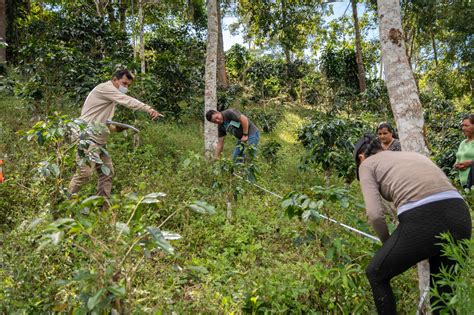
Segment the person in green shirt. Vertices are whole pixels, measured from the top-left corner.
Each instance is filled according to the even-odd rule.
[[[469,189],[473,186],[468,187],[468,179],[469,173],[471,169],[471,165],[474,160],[474,114],[471,114],[465,117],[464,117],[462,122],[461,127],[463,134],[467,137],[461,143],[456,154],[456,162],[453,167],[459,171],[459,178],[462,186]]]

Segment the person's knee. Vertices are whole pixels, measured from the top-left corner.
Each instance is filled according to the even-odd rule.
[[[88,178],[92,176],[93,170],[91,167],[83,167],[81,168],[80,169],[78,175],[81,179],[87,180]]]
[[[378,269],[379,268],[376,268],[375,264],[371,263],[370,262],[365,271],[367,277],[371,283],[375,282],[377,281]]]

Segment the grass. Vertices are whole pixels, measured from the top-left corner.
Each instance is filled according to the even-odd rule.
[[[118,200],[131,191],[141,195],[161,191],[167,194],[158,207],[144,207],[142,216],[143,224],[159,224],[174,211],[179,210],[165,225],[163,229],[178,232],[183,238],[173,243],[177,253],[174,257],[158,252],[139,265],[133,287],[126,295],[125,305],[135,313],[329,313],[369,313],[374,311],[370,288],[363,270],[378,246],[327,221],[308,223],[285,217],[278,199],[220,171],[217,164],[206,161],[202,155],[202,122],[190,119],[180,123],[165,121],[154,123],[139,116],[135,123],[140,130],[141,146],[133,147],[131,138],[120,134],[113,135],[108,147],[115,164],[114,192]],[[0,206],[8,208],[2,215],[3,232],[0,241],[4,246],[0,259],[0,312],[23,311],[29,313],[40,313],[63,308],[71,312],[79,305],[80,287],[58,285],[57,280],[71,278],[73,270],[93,266],[89,258],[79,255],[67,240],[57,247],[48,247],[40,252],[36,251],[38,236],[24,227],[35,218],[42,215],[47,217],[56,206],[50,203],[47,193],[48,183],[39,183],[31,170],[45,155],[36,144],[26,142],[17,132],[27,130],[32,124],[21,102],[12,98],[1,98],[0,112],[6,113],[1,123],[0,156],[8,155],[6,174],[10,181],[0,189]],[[258,183],[281,195],[294,191],[306,191],[314,185],[327,185],[322,173],[318,168],[301,171],[298,162],[303,150],[296,140],[296,131],[305,121],[306,110],[299,113],[295,106],[284,109],[283,117],[272,134],[263,134],[262,143],[276,138],[282,145],[277,164],[269,164],[259,157],[257,164],[260,171]],[[393,281],[401,313],[414,313],[417,296],[415,273],[413,269]],[[354,206],[350,211],[333,202],[326,210],[333,217],[368,231],[363,209]],[[195,200],[204,200],[218,208],[215,216],[201,216],[189,211],[184,205]],[[237,186],[240,190],[239,197],[232,202],[233,219],[226,218],[226,195]],[[347,187],[356,204],[362,200],[357,183]],[[81,197],[95,194],[96,178],[81,190]],[[96,226],[100,236],[106,236],[111,226]],[[225,155],[230,156],[234,141],[228,137]],[[125,217],[128,210],[120,208],[117,213],[104,214]],[[329,184],[345,186],[339,179],[330,178]],[[74,169],[66,170],[65,178],[71,178]],[[74,115],[79,110],[73,109],[69,114]]]

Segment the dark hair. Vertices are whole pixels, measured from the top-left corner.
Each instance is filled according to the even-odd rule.
[[[398,136],[394,129],[391,125],[386,122],[381,122],[377,127],[377,132],[382,129],[385,128],[392,134],[393,138],[399,139],[398,138]]]
[[[113,74],[112,79],[114,78],[121,79],[125,76],[130,80],[133,80],[134,78],[133,74],[127,69],[119,69]]]
[[[212,122],[212,116],[216,113],[218,112],[214,110],[210,110],[208,111],[207,111],[205,116],[206,116],[207,121]]]
[[[462,120],[462,121],[467,120],[469,120],[471,124],[474,124],[474,114],[470,114],[465,116],[464,116]]]
[[[354,153],[353,151],[355,161],[357,166],[356,171],[357,178],[359,181],[359,168],[360,162],[359,155],[362,154],[367,158],[377,153],[378,152],[383,150],[381,145],[380,140],[371,134],[366,134],[354,145]]]

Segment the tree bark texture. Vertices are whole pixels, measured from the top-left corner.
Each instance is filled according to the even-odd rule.
[[[384,67],[385,82],[387,87],[393,113],[395,118],[403,151],[411,151],[418,152],[427,156],[429,155],[423,131],[424,122],[422,109],[414,77],[407,58],[401,21],[400,6],[399,0],[377,0],[380,41],[381,45],[382,60]],[[425,296],[424,290],[429,287],[429,262],[426,260],[418,263],[419,288],[422,297]],[[429,298],[426,298],[424,303],[429,302]]]
[[[207,0],[208,26],[207,48],[206,55],[205,78],[205,94],[204,98],[205,104],[205,109],[204,114],[209,110],[217,110],[217,73],[218,29],[218,14],[217,10],[218,0]],[[206,156],[210,158],[213,156],[217,143],[218,138],[216,125],[204,119],[204,147]]]
[[[217,5],[218,32],[218,39],[217,62],[217,83],[220,88],[226,90],[229,88],[229,83],[225,63],[225,58],[223,38],[222,27],[222,18],[221,14],[220,5]]]
[[[353,15],[354,26],[355,32],[356,54],[356,61],[358,69],[358,76],[359,86],[360,92],[365,92],[366,88],[365,71],[362,56],[361,37],[358,18],[357,7],[357,0],[351,0]]]

